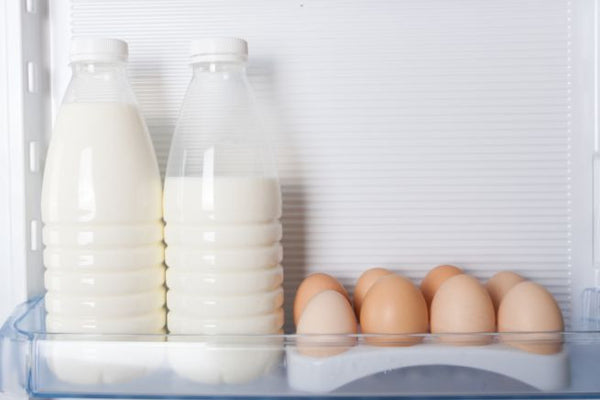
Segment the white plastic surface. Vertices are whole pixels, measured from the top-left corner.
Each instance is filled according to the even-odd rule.
[[[245,40],[237,38],[203,38],[193,40],[190,47],[191,63],[202,62],[227,61],[246,60],[248,53],[248,45]]]
[[[481,369],[514,378],[543,391],[558,391],[565,388],[570,383],[568,355],[567,350],[551,355],[541,355],[520,351],[502,344],[496,344],[484,346],[453,346],[427,343],[408,347],[383,347],[363,346],[355,347],[339,355],[323,358],[306,357],[295,348],[289,349],[286,354],[287,358],[288,384],[295,389],[316,393],[329,392],[358,379],[399,368],[428,365],[448,365]]]
[[[46,73],[49,69],[49,35],[44,20],[48,13],[47,1],[34,1],[36,7],[25,7],[25,1],[4,1],[0,6],[0,241],[0,318],[3,322],[14,307],[27,299],[43,293],[43,277],[39,200],[41,189],[41,169],[37,166],[43,166],[51,113],[49,85]]]
[[[122,40],[107,38],[81,37],[77,37],[72,40],[70,54],[70,58],[72,62],[83,61],[127,62],[128,52],[128,48],[127,43]]]

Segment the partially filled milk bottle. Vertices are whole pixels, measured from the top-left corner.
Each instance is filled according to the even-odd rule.
[[[166,244],[168,328],[171,334],[224,335],[238,335],[233,343],[211,346],[199,345],[195,353],[189,353],[190,344],[179,352],[171,350],[171,364],[174,369],[187,378],[210,383],[247,381],[263,374],[276,361],[279,354],[279,346],[249,345],[239,335],[278,334],[283,327],[283,281],[281,237],[281,195],[273,157],[257,117],[253,98],[246,75],[247,43],[241,39],[229,38],[196,40],[192,45],[192,59],[193,77],[186,94],[171,146],[164,189],[165,240]]]
[[[126,76],[127,44],[119,39],[77,38],[72,42],[71,57],[72,77],[56,119],[45,166],[42,194],[42,208],[46,297],[46,328],[48,332],[106,334],[163,334],[166,323],[164,277],[164,251],[162,243],[162,192],[160,175],[152,143]],[[105,367],[98,359],[90,360],[90,365],[77,365],[80,354],[62,355],[73,359],[62,366],[67,379],[86,382],[101,382],[128,375],[132,368],[121,368],[119,355],[89,347],[80,349],[82,353],[113,359]],[[60,373],[61,365],[58,359],[54,366]]]

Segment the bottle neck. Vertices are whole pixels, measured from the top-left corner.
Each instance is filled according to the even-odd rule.
[[[194,75],[200,75],[218,77],[218,76],[227,78],[228,77],[234,78],[237,77],[245,77],[246,73],[246,62],[201,62],[193,64]]]
[[[76,62],[71,64],[72,72],[74,77],[78,75],[97,75],[105,78],[106,79],[123,77],[126,78],[126,65],[123,63],[92,62],[91,62]]]

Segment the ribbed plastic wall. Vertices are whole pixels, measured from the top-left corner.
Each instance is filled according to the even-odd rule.
[[[265,126],[276,142],[284,199],[284,262],[288,308],[295,288],[303,276],[314,271],[328,271],[350,287],[362,271],[375,265],[395,269],[417,280],[438,263],[454,263],[485,279],[501,269],[512,269],[549,287],[569,317],[570,286],[570,141],[574,134],[571,123],[571,1],[553,0],[287,1],[198,1],[70,0],[70,35],[106,35],[125,38],[130,43],[131,79],[149,125],[162,167],[166,161],[170,139],[182,97],[191,75],[187,60],[190,38],[217,35],[246,37],[250,45],[250,76],[267,117]]]

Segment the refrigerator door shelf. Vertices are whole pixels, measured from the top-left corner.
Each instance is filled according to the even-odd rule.
[[[312,396],[343,397],[347,396],[442,397],[453,398],[461,396],[494,397],[600,397],[600,383],[594,376],[600,355],[600,331],[567,332],[541,338],[536,334],[493,334],[464,336],[465,340],[488,341],[486,345],[470,345],[460,341],[460,335],[415,335],[376,337],[366,335],[332,336],[271,335],[243,336],[139,335],[105,335],[44,333],[44,304],[41,298],[18,307],[2,329],[0,353],[3,364],[0,379],[2,392],[10,395],[25,394],[31,397],[55,398],[66,397],[169,398],[186,397],[243,396],[261,397]],[[563,343],[561,352],[545,355],[523,351],[505,344],[510,342],[538,346]],[[372,340],[383,340],[400,346],[374,346]],[[406,340],[419,343],[406,347]]]

